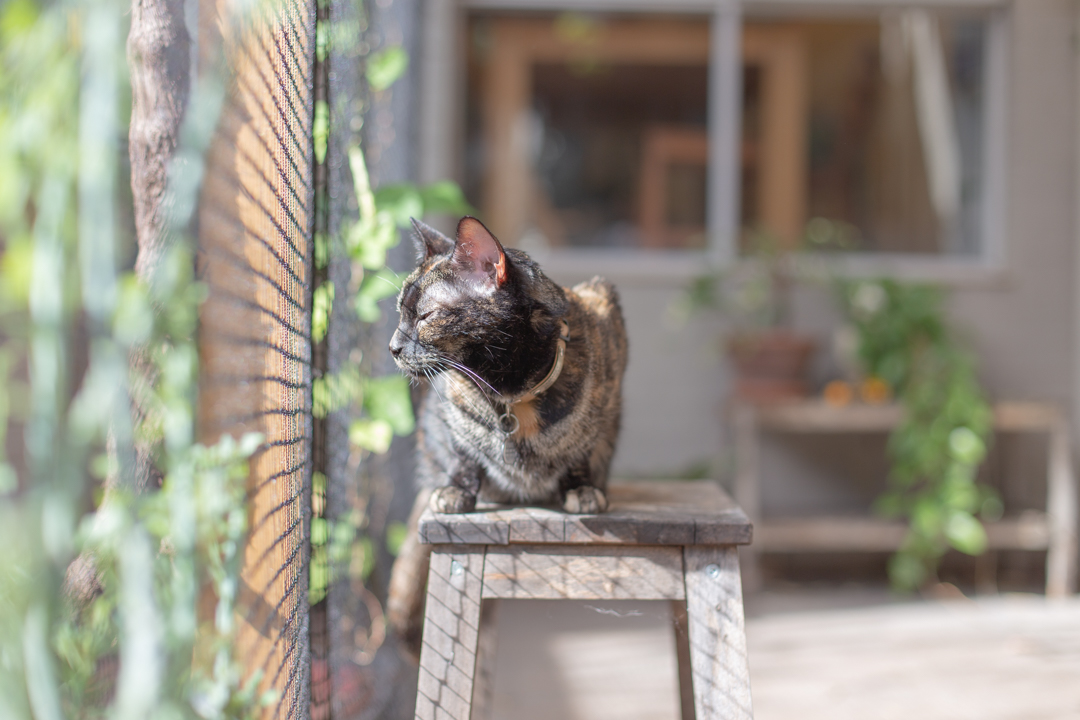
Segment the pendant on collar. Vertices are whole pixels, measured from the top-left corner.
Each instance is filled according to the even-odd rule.
[[[520,423],[513,409],[516,404],[529,402],[535,399],[553,385],[559,377],[563,368],[567,343],[570,339],[569,326],[566,320],[561,320],[560,325],[560,335],[557,341],[555,361],[551,369],[544,379],[520,396],[505,403],[505,411],[498,417],[498,430],[503,436],[503,461],[507,461],[506,452],[507,440],[520,428]]]

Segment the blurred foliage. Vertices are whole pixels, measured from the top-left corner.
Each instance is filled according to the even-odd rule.
[[[933,581],[940,558],[950,547],[975,556],[986,550],[987,536],[978,516],[991,521],[1001,518],[1002,502],[992,490],[975,482],[978,467],[985,457],[992,428],[992,410],[980,386],[972,357],[961,347],[944,314],[942,293],[934,287],[883,280],[841,282],[839,291],[848,319],[857,330],[859,359],[865,374],[881,378],[891,385],[905,411],[903,420],[889,438],[889,452],[892,462],[891,489],[878,499],[877,510],[888,516],[909,518],[910,526],[902,546],[889,562],[890,579],[898,589],[913,589]]]
[[[371,88],[376,91],[386,90],[404,74],[408,67],[409,58],[405,50],[399,46],[391,46],[373,54],[367,60],[367,69],[366,73],[368,82]]]
[[[363,150],[357,145],[349,149],[348,157],[359,214],[354,222],[345,224],[341,237],[316,237],[316,266],[325,269],[333,252],[342,252],[351,264],[351,287],[336,287],[329,281],[315,291],[312,322],[314,342],[323,341],[330,327],[332,306],[338,297],[354,311],[359,322],[369,325],[382,321],[380,302],[398,293],[404,276],[387,267],[387,252],[399,244],[402,231],[411,228],[411,219],[434,213],[467,214],[473,212],[456,183],[445,180],[422,186],[410,183],[389,184],[373,190]],[[313,385],[313,416],[321,419],[333,412],[347,410],[351,418],[348,434],[350,443],[362,454],[387,452],[395,435],[404,436],[413,432],[415,425],[409,381],[400,374],[372,377],[371,361],[362,358],[349,360],[336,372],[315,378]],[[367,518],[357,511],[335,521],[325,518],[326,478],[319,473],[313,488],[314,511],[309,599],[312,604],[325,597],[330,584],[342,574],[365,580],[375,565],[374,541],[367,535]],[[387,91],[408,67],[408,56],[402,48],[394,45],[366,58],[367,81],[374,91]],[[315,121],[316,161],[324,163],[330,129],[328,113],[317,105]],[[318,38],[331,37],[321,20]]]
[[[119,168],[128,105],[124,39],[126,6],[115,0],[53,1],[8,0],[0,8],[0,441],[11,428],[20,428],[26,445],[18,468],[0,453],[0,718],[247,718],[271,698],[256,696],[257,676],[242,681],[234,653],[234,610],[246,520],[244,493],[248,457],[263,443],[259,435],[223,439],[211,448],[194,443],[194,399],[198,368],[194,334],[202,287],[193,280],[193,255],[179,232],[189,218],[176,210],[172,228],[177,238],[150,288],[116,268],[129,242],[119,230]],[[156,463],[164,478],[159,492],[135,492],[134,439],[161,441]],[[154,368],[152,386],[133,386],[127,359],[136,351]],[[186,152],[202,153],[214,122],[193,123],[186,133]],[[174,192],[174,208],[193,208],[197,180]],[[200,102],[190,116],[215,118],[217,104]],[[138,392],[146,420],[132,423],[132,393]],[[209,618],[196,610],[202,592],[213,598]]]
[[[748,230],[745,237],[745,250],[737,262],[693,279],[673,305],[672,311],[678,321],[683,321],[695,313],[705,310],[719,310],[731,324],[735,333],[744,333],[785,326],[790,318],[791,287],[797,281],[824,282],[828,276],[823,254],[852,250],[858,245],[857,229],[847,223],[816,217],[808,222],[797,243],[788,243],[764,228]]]

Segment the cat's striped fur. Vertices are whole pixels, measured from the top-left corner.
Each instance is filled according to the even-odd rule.
[[[418,268],[404,281],[398,304],[401,319],[390,349],[403,372],[432,382],[418,415],[418,476],[422,485],[438,489],[431,498],[434,509],[445,512],[472,511],[477,497],[493,501],[556,504],[571,512],[598,512],[606,508],[604,490],[620,424],[621,384],[627,360],[627,340],[615,287],[599,277],[568,290],[553,283],[523,251],[503,248],[478,220],[466,217],[460,221],[455,241],[420,223],[415,224],[421,260]],[[553,385],[534,399],[513,403],[543,380],[555,363],[563,320],[570,329],[561,371]],[[500,431],[500,418],[510,406],[514,417],[503,419],[503,428],[517,427],[509,436]]]

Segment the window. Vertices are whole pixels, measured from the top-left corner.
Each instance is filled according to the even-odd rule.
[[[500,0],[471,0],[484,6],[464,11],[464,45],[457,54],[465,81],[464,101],[447,95],[448,66],[429,64],[431,95],[444,97],[443,109],[465,106],[459,153],[445,147],[451,134],[433,125],[454,112],[425,112],[432,142],[422,151],[431,176],[457,168],[469,198],[499,237],[512,245],[576,257],[638,258],[649,264],[659,257],[735,256],[763,232],[796,246],[820,217],[844,227],[854,253],[866,257],[948,258],[983,263],[994,258],[1001,225],[1002,125],[1001,9],[928,3],[907,9],[883,2],[828,4],[747,1],[678,15],[655,12],[590,12],[541,9],[548,0],[505,0],[514,7],[500,7]]]
[[[515,238],[526,247],[587,248],[705,248],[709,27],[708,18],[602,17],[563,13],[532,16],[481,14],[470,18],[466,192],[482,209],[496,235]]]
[[[852,230],[853,251],[971,256],[979,254],[984,198],[983,167],[987,21],[983,15],[937,13],[923,9],[887,12],[873,17],[747,19],[743,32],[744,82],[741,235],[744,239],[760,226],[789,241],[796,241],[812,217],[842,222]]]

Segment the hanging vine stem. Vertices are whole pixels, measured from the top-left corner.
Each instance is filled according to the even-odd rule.
[[[347,150],[358,214],[357,220],[345,226],[340,238],[323,238],[322,258],[342,250],[352,263],[350,287],[337,287],[327,280],[315,290],[312,325],[314,342],[321,342],[328,332],[335,298],[344,298],[362,324],[376,323],[381,317],[380,301],[398,293],[403,277],[387,267],[387,252],[399,243],[402,230],[410,227],[410,218],[432,213],[465,214],[472,211],[457,185],[446,180],[423,186],[403,182],[373,190],[363,150],[357,144]],[[373,377],[364,359],[347,361],[338,372],[317,377],[313,384],[313,413],[317,420],[344,408],[353,408],[353,418],[349,426],[349,440],[361,454],[385,454],[394,436],[410,435],[415,426],[408,380],[399,374]],[[374,541],[366,535],[366,517],[356,509],[343,520],[329,521],[315,513],[312,528],[312,569],[308,599],[314,603],[325,597],[329,584],[341,574],[363,582],[374,568]],[[407,68],[408,59],[401,47],[391,47],[366,58],[368,85],[376,92],[388,89]],[[322,125],[329,120],[329,110],[316,107],[316,161],[325,160],[326,138],[333,129]],[[325,503],[325,477],[315,477],[313,503]],[[375,649],[367,641],[364,657],[373,658]],[[370,614],[374,622],[381,623],[382,610]],[[374,628],[372,638],[383,636]],[[331,37],[324,29],[318,36]]]
[[[1001,518],[1002,502],[992,489],[976,483],[977,470],[985,457],[992,428],[992,412],[978,381],[973,360],[959,345],[943,314],[941,293],[935,288],[885,280],[840,283],[840,295],[849,319],[858,332],[858,352],[864,371],[892,386],[905,412],[903,420],[890,436],[888,448],[892,463],[889,490],[877,500],[877,510],[888,516],[909,518],[909,527],[905,539],[889,565],[890,580],[897,589],[911,590],[935,581],[940,559],[950,547],[973,556],[986,551],[987,537],[979,517],[992,521]]]

